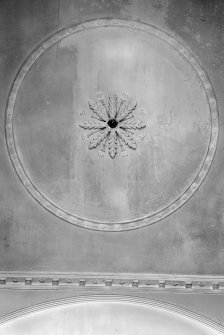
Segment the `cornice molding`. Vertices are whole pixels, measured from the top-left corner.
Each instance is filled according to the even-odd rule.
[[[113,274],[115,273],[94,273],[56,272],[40,272],[4,271],[0,271],[0,289],[64,289],[68,288],[71,289],[78,288],[82,289],[103,288],[121,288],[126,291],[135,289],[142,290],[157,290],[161,291],[166,290],[170,290],[173,292],[195,293],[193,292],[210,293],[215,293],[224,294],[224,276],[184,275],[157,274],[125,273]]]

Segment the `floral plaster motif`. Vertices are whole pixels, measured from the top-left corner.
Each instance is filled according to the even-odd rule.
[[[97,100],[93,102],[89,102],[89,107],[92,113],[91,118],[78,125],[86,131],[84,138],[89,140],[89,149],[93,149],[99,147],[99,155],[104,156],[106,151],[113,160],[117,154],[119,150],[122,156],[128,155],[126,149],[129,148],[134,150],[137,148],[136,137],[137,131],[146,127],[145,122],[135,119],[134,113],[137,106],[137,102],[131,102],[126,94],[123,94],[120,99],[115,93],[110,93],[107,99],[102,93],[97,95]]]

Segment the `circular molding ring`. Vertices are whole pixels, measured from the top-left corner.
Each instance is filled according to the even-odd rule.
[[[218,140],[218,107],[216,97],[211,83],[206,73],[202,67],[189,49],[169,34],[151,25],[134,21],[122,19],[99,19],[82,23],[60,31],[56,33],[45,41],[32,52],[20,69],[15,78],[8,97],[5,119],[5,128],[6,142],[10,158],[17,174],[28,192],[46,209],[58,217],[70,223],[89,229],[114,232],[119,231],[131,230],[152,224],[166,217],[175,211],[188,201],[197,190],[204,180],[210,168],[214,158]],[[195,72],[205,92],[210,111],[211,130],[209,143],[206,155],[199,171],[197,175],[191,184],[178,198],[166,207],[148,216],[130,221],[114,223],[107,223],[88,220],[74,215],[65,211],[44,196],[32,182],[22,165],[20,158],[17,152],[16,145],[13,133],[13,117],[15,101],[21,85],[27,73],[37,59],[50,47],[63,39],[86,29],[95,29],[98,27],[106,27],[110,26],[124,27],[146,32],[158,38],[176,50],[191,66]]]

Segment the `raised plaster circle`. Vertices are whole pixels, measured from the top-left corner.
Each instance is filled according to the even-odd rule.
[[[118,19],[114,20],[106,19],[95,20],[80,24],[58,32],[49,38],[36,49],[33,51],[19,71],[15,79],[9,94],[5,117],[5,130],[7,147],[13,166],[24,186],[34,199],[35,199],[46,209],[56,216],[70,223],[89,229],[113,232],[117,231],[130,230],[149,225],[166,217],[175,211],[190,199],[197,190],[204,180],[212,164],[217,146],[218,136],[218,108],[216,98],[210,80],[200,64],[189,49],[176,39],[165,32],[153,26],[143,23],[128,20]],[[17,145],[14,134],[14,111],[17,98],[20,88],[27,74],[34,64],[40,57],[44,53],[53,45],[72,35],[85,30],[101,29],[105,27],[113,27],[127,29],[151,35],[166,44],[177,52],[191,67],[197,78],[197,79],[205,94],[207,103],[210,113],[210,128],[208,145],[202,163],[195,176],[180,194],[177,194],[176,198],[166,205],[161,208],[157,209],[152,213],[134,218],[128,218],[124,220],[100,220],[80,216],[64,208],[53,201],[34,183],[29,175],[29,171],[23,167],[23,162],[17,149]],[[112,129],[116,127],[113,121],[110,126]]]

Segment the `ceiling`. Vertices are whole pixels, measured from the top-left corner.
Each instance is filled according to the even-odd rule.
[[[177,0],[157,1],[126,0],[102,1],[40,1],[1,1],[0,19],[2,30],[1,40],[2,60],[0,65],[1,81],[0,98],[1,114],[0,181],[1,185],[0,206],[0,269],[12,284],[12,276],[22,276],[23,280],[34,272],[39,279],[41,274],[56,273],[58,278],[76,273],[76,280],[93,276],[106,279],[105,272],[131,280],[145,278],[182,280],[185,286],[190,276],[206,276],[210,286],[210,278],[223,275],[223,197],[224,191],[223,168],[223,70],[222,55],[223,51],[222,14],[224,6],[221,1],[206,2],[189,0],[181,3]]]

